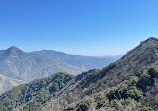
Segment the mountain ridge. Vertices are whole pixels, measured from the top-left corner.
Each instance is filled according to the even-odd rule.
[[[99,58],[95,57],[81,56],[69,55],[65,53],[61,52],[52,51],[50,50],[43,54],[41,51],[35,52],[25,52],[18,48],[14,46],[11,47],[5,50],[0,50],[0,73],[9,78],[11,78],[28,82],[32,81],[33,79],[45,77],[57,72],[65,72],[76,75],[84,71],[88,70],[92,68],[100,68],[118,59],[116,56],[116,58],[112,57],[106,58]],[[7,91],[4,89],[7,89],[12,88],[8,86],[8,88],[2,89],[0,91],[2,92]],[[7,86],[7,82],[5,85]]]
[[[16,78],[27,81],[27,77],[26,77],[28,73],[32,73],[34,75],[39,75],[38,77],[41,77],[47,76],[53,73],[57,72],[61,72],[61,71],[70,73],[71,74],[78,74],[91,68],[96,68],[94,67],[98,65],[96,60],[104,61],[99,63],[97,68],[100,68],[109,63],[116,60],[118,58],[107,59],[92,57],[85,56],[81,56],[69,55],[65,53],[48,50],[46,54],[42,55],[42,51],[38,51],[38,55],[36,52],[31,52],[27,53],[14,46],[13,46],[5,50],[0,50],[0,67],[1,65],[0,73],[4,74],[6,76],[11,77],[16,79]],[[43,64],[46,67],[38,70],[42,70],[40,72],[35,68],[42,67]],[[28,80],[34,80],[32,79],[38,78],[36,77],[29,77]],[[20,78],[19,75],[20,75],[23,74],[26,76]],[[69,60],[72,58],[72,60],[73,60],[72,56],[73,58],[74,56],[74,61],[73,61]],[[88,65],[84,66],[85,62]],[[32,67],[35,70],[31,71]],[[6,69],[7,67],[8,71],[6,71],[5,67]],[[28,67],[26,70],[25,66]],[[81,64],[79,65],[77,67],[77,64]],[[50,54],[54,53],[53,54],[53,55]],[[90,59],[90,60],[87,59],[91,58]],[[95,62],[92,61],[94,60]],[[4,68],[5,70],[2,69]]]
[[[128,79],[132,76],[136,75],[139,70],[144,67],[158,64],[158,57],[157,53],[158,49],[158,41],[157,39],[153,41],[153,39],[154,38],[146,40],[148,41],[147,43],[145,42],[142,43],[134,49],[129,52],[124,56],[122,58],[106,67],[101,70],[95,71],[84,76],[78,84],[76,88],[73,89],[72,95],[81,99],[82,99],[86,96],[84,95],[89,95],[89,96],[103,90],[103,89],[107,89],[116,85],[117,84],[121,83],[123,81]],[[62,101],[67,101],[66,98],[66,96],[64,96],[60,98]],[[78,88],[84,89],[80,94],[77,94],[81,91]],[[69,90],[67,93],[67,96],[73,97],[69,94]],[[56,102],[52,102],[50,105],[54,104],[58,104]],[[77,99],[72,100],[75,101],[79,99]],[[60,100],[59,104],[61,102]],[[64,102],[61,103],[64,104]],[[70,101],[69,105],[71,103]],[[49,104],[48,106],[49,108]]]
[[[16,103],[11,107],[16,107],[16,110],[22,110],[20,109],[27,110],[35,109],[38,111],[46,111],[44,110],[51,111],[60,110],[65,108],[69,106],[71,104],[78,102],[82,100],[86,97],[89,96],[89,97],[97,93],[102,91],[106,91],[111,88],[116,86],[122,82],[126,80],[129,80],[132,76],[136,76],[140,70],[144,67],[146,67],[158,65],[158,54],[157,56],[158,48],[158,40],[148,39],[149,40],[145,42],[141,42],[141,44],[129,52],[120,59],[104,68],[100,70],[99,69],[89,70],[88,72],[84,72],[78,75],[68,82],[66,84],[61,90],[56,92],[56,91],[49,94],[51,96],[49,101],[46,101],[46,104],[42,104],[39,106],[35,104],[31,104],[33,102],[34,103],[38,103],[37,100],[28,100],[31,101],[31,103],[27,102],[24,106],[23,102],[22,105],[18,106],[17,108]],[[35,86],[35,89],[39,87],[41,87],[45,88],[45,86],[41,86],[41,84],[40,83]],[[20,100],[21,98],[26,99],[28,99],[23,96],[16,99]],[[11,93],[4,93],[1,97],[9,94]],[[34,97],[34,95],[29,95],[29,97]],[[14,99],[10,98],[11,101],[14,101]],[[44,93],[46,92],[41,90],[39,90]],[[61,84],[57,84],[58,87]],[[4,98],[3,102],[6,99]],[[37,97],[40,99],[43,99],[41,98]],[[14,88],[13,90],[10,91],[14,91]],[[22,91],[19,89],[18,89],[18,90]]]

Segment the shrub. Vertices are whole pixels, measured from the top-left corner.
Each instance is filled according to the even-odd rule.
[[[147,106],[146,106],[141,110],[144,111],[153,111],[153,109],[151,107]]]

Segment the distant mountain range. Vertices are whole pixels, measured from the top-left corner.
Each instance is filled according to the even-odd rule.
[[[0,74],[3,74],[5,77],[14,79],[28,82],[33,80],[34,79],[48,76],[54,73],[59,72],[66,72],[70,74],[76,75],[84,71],[95,68],[101,68],[115,61],[121,57],[119,56],[109,56],[101,58],[97,57],[86,56],[72,55],[66,54],[62,52],[59,52],[50,50],[46,50],[31,52],[25,52],[14,46],[6,50],[0,50]],[[5,86],[9,86],[8,87],[0,90],[1,93],[15,85],[8,85],[6,81],[5,84],[4,82]],[[21,82],[17,82],[18,85]]]
[[[35,80],[31,82],[14,88],[5,93],[0,96],[0,110],[5,111],[92,111],[90,110],[100,111],[104,110],[111,111],[158,111],[158,103],[157,99],[158,95],[158,39],[152,37],[142,42],[139,46],[138,46],[129,52],[116,62],[112,63],[106,67],[102,69],[95,69],[84,72],[75,76],[65,73],[57,73],[45,78]]]

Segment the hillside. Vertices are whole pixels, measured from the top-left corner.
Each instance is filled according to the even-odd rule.
[[[118,59],[117,57],[115,58],[103,58],[93,57],[77,56],[69,55],[61,52],[51,51],[46,51],[32,52],[28,53],[24,52],[16,47],[12,47],[6,50],[1,50],[0,53],[0,73],[4,74],[5,76],[10,77],[16,79],[27,81],[30,81],[37,78],[49,76],[50,75],[57,72],[66,72],[71,74],[75,74],[75,75],[92,68],[101,68]]]
[[[141,81],[145,77],[148,77],[147,78],[148,83],[149,82],[149,86],[154,86],[152,85],[157,83],[153,80],[157,80],[157,76],[155,76],[157,74],[157,66],[154,70],[156,73],[145,73],[145,76],[144,75],[144,69],[139,75],[139,71],[146,67],[154,66],[158,65],[158,39],[152,37],[140,43],[140,45],[135,48],[122,57],[122,58],[106,67],[100,70],[99,69],[89,70],[88,72],[84,72],[74,77],[74,76],[68,81],[61,86],[64,86],[58,89],[60,90],[54,90],[51,92],[45,89],[49,88],[43,84],[47,83],[47,79],[46,77],[44,83],[39,82],[38,84],[34,85],[34,81],[30,83],[28,87],[26,88],[27,85],[17,87],[5,93],[1,96],[0,97],[1,102],[0,104],[2,110],[2,107],[4,111],[13,110],[13,109],[26,111],[31,110],[54,111],[63,109],[67,108],[70,104],[75,104],[82,100],[86,97],[88,96],[90,97],[94,95],[99,92],[105,91],[107,93],[108,91],[113,89],[112,87],[117,87],[115,89],[119,89],[122,83],[130,89],[128,86],[133,85],[135,84],[131,83],[130,82],[131,77],[136,77],[136,83],[140,82],[139,83],[139,85],[135,85],[128,94],[131,98],[131,99],[135,98],[135,97],[132,92],[133,91],[137,93],[142,97],[143,94],[146,94],[146,87],[148,90],[148,84],[147,85]],[[116,95],[109,95],[108,101],[110,98],[110,100],[115,99],[115,96],[119,99]],[[62,82],[60,82],[52,81],[51,84],[57,83],[58,88]],[[156,91],[149,88],[149,91],[154,93]],[[136,99],[133,99],[139,102],[140,98],[140,96],[138,100],[136,96]],[[33,94],[30,95],[30,90],[34,92]],[[24,92],[26,89],[31,89],[27,91],[29,92]],[[42,96],[38,96],[34,95],[34,93],[40,95]],[[43,79],[39,79],[39,81],[43,81]],[[46,97],[41,95],[46,95],[44,94],[48,95]],[[124,83],[125,79],[126,80],[128,81]],[[146,71],[150,71],[150,67],[149,69]],[[51,76],[52,79],[55,76]],[[33,84],[34,88],[31,88]],[[151,82],[153,84],[150,84],[150,80]],[[20,93],[15,93],[17,91]],[[140,76],[143,75],[143,78]],[[121,94],[121,98],[123,98],[122,96]],[[154,77],[153,76],[152,74],[154,74]],[[130,83],[129,85],[127,84]],[[23,90],[25,87],[24,91]],[[42,94],[40,93],[43,92]],[[79,111],[81,110],[76,110]]]
[[[87,71],[87,69],[102,68],[107,65],[117,60],[123,56],[105,56],[101,57],[97,56],[99,57],[95,56],[97,57],[93,56],[84,56],[74,55],[66,54],[62,52],[60,52],[49,50],[44,50],[40,51],[36,51],[31,53],[33,54],[42,55],[40,56],[46,57],[52,60],[58,60],[58,61],[66,63],[71,65],[74,66],[81,67],[79,68],[86,69],[83,71]]]
[[[78,111],[82,111],[93,110],[98,111],[102,110],[111,111],[131,111],[129,110],[138,111],[157,111],[158,109],[158,98],[157,100],[158,94],[158,66],[150,66],[152,67],[147,67],[140,71],[136,76],[132,76],[129,80],[126,80],[122,82],[115,87],[113,87],[108,90],[103,91],[96,94],[94,96],[85,98],[83,101],[77,102],[79,103],[69,105],[64,111],[68,111],[73,110]],[[48,108],[44,109],[47,110],[47,109]]]
[[[56,100],[52,99],[52,102],[48,103],[46,107],[46,108],[51,106],[52,108],[50,108],[50,110],[55,108],[56,107],[52,107],[54,103],[55,104],[62,104],[65,108],[67,105],[80,100],[86,97],[86,96],[90,96],[94,94],[117,85],[123,81],[131,78],[131,76],[135,76],[139,70],[140,70],[144,67],[158,65],[158,39],[152,37],[140,43],[140,45],[135,48],[122,57],[122,58],[106,67],[101,70],[94,70],[77,76],[77,77],[81,76],[80,81],[79,81],[71,88]],[[67,97],[71,98],[71,101],[67,100]],[[62,101],[57,101],[57,100],[61,100]]]
[[[5,76],[1,74],[0,75],[0,95],[6,91],[14,87],[20,85],[18,84],[22,84],[26,83],[26,82],[19,80],[10,78]]]
[[[42,104],[44,104],[50,100],[53,96],[57,95],[60,90],[66,86],[68,82],[72,80],[74,77],[74,76],[64,73],[57,73],[50,76],[46,78],[38,79],[37,79],[27,84],[20,85],[5,93],[0,96],[0,111],[10,111],[14,109],[16,109],[16,107],[18,107],[22,110],[26,110],[28,109],[33,110],[37,110],[41,108]],[[25,103],[26,107],[21,107],[19,106],[24,105]],[[34,107],[35,106],[37,107]]]

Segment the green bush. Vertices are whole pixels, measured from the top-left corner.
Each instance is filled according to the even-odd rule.
[[[130,89],[126,91],[126,95],[129,97],[138,101],[142,98],[143,94],[143,92],[142,91],[137,89],[136,86],[132,86],[131,88],[130,86]]]
[[[141,110],[144,111],[155,111],[151,108],[152,107],[146,106]]]
[[[85,100],[80,103],[79,103],[78,107],[76,111],[85,111],[89,110],[93,100],[91,99],[93,98],[86,98]]]
[[[98,109],[102,107],[105,107],[105,105],[108,106],[109,105],[109,101],[104,92],[101,92],[96,95],[95,96],[95,102],[97,103],[96,108]]]

